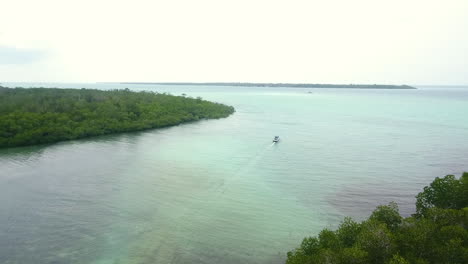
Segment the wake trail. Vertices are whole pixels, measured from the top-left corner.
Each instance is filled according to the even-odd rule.
[[[248,161],[244,164],[239,165],[239,167],[235,170],[230,178],[223,181],[215,190],[215,192],[219,192],[219,195],[222,195],[226,191],[228,187],[234,183],[239,181],[241,179],[241,175],[245,174],[264,157],[265,153],[275,145],[274,141],[273,143],[262,148],[249,158],[248,157]]]

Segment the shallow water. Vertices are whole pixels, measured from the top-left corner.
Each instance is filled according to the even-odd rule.
[[[414,196],[435,177],[468,170],[468,89],[447,87],[423,87],[417,90],[367,90],[267,88],[96,84],[40,84],[46,87],[96,88],[100,89],[123,88],[185,94],[233,105],[237,113],[225,119],[201,121],[169,128],[86,139],[47,145],[0,150],[0,263],[283,263],[287,251],[297,246],[304,236],[315,234],[324,227],[335,228],[345,214],[361,219],[369,215],[376,205],[397,200],[403,215],[410,215],[414,210]],[[274,135],[281,135],[281,142],[272,145],[271,141]],[[11,84],[7,86],[38,86],[38,84]]]

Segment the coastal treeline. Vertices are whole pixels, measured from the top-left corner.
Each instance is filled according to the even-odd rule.
[[[137,84],[160,85],[175,85],[208,86],[223,86],[246,87],[279,87],[302,88],[338,88],[361,89],[416,89],[415,87],[404,85],[377,84],[324,84],[302,83],[257,83],[235,82],[215,82],[201,83],[179,82],[159,82],[155,83],[137,82],[124,82],[123,84]]]
[[[378,206],[368,219],[361,222],[357,222],[350,218],[345,218],[336,231],[324,229],[315,237],[308,237],[303,240],[301,246],[287,254],[287,264],[298,264],[327,263],[346,264],[350,263],[359,264],[371,263],[376,264],[447,264],[468,263],[468,173],[465,172],[459,180],[453,175],[448,175],[442,178],[437,178],[420,193],[416,197],[416,214],[410,217],[404,218],[400,216],[397,204],[393,202],[387,205]]]
[[[25,88],[10,88],[0,87],[0,147],[9,147],[48,143],[114,133],[133,131],[177,125],[186,122],[207,119],[227,117],[235,111],[233,107],[196,98],[191,98],[147,91],[133,92],[128,89],[107,91],[90,89]]]

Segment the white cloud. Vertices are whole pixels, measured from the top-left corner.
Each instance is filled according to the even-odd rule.
[[[405,1],[401,0],[387,1],[364,0],[350,1],[325,0],[319,1],[243,1],[200,0],[196,1],[108,1],[0,0],[0,45],[26,49],[47,50],[49,55],[44,62],[22,67],[0,67],[0,79],[7,81],[218,81],[356,83],[435,83],[468,84],[468,17],[468,2],[452,0],[445,1],[421,0]]]

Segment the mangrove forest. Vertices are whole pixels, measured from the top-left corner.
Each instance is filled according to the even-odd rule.
[[[12,147],[56,142],[114,133],[134,131],[171,126],[202,119],[213,119],[227,117],[235,111],[233,107],[204,100],[200,97],[194,98],[183,96],[176,96],[148,91],[135,92],[128,89],[119,90],[71,89],[45,88],[8,88],[0,86],[0,147]]]
[[[468,263],[468,173],[464,172],[459,180],[453,175],[448,175],[442,178],[437,178],[420,193],[416,197],[416,212],[413,216],[405,218],[400,216],[397,204],[393,202],[387,205],[378,206],[368,219],[361,222],[357,222],[350,218],[345,218],[336,231],[324,229],[316,237],[308,237],[303,240],[300,247],[287,254],[287,264],[323,264],[327,263],[342,264],[410,264],[459,264]]]

